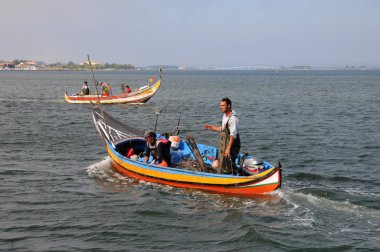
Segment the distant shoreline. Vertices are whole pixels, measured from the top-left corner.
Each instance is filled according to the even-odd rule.
[[[164,71],[179,71],[177,72],[186,71],[244,71],[251,72],[258,71],[277,72],[275,73],[294,71],[306,71],[304,72],[313,71],[379,71],[380,68],[349,68],[350,69],[342,68],[326,68],[304,69],[239,69],[217,68],[193,68],[189,69],[161,69]],[[89,72],[92,70],[88,69],[77,70],[69,69],[0,69],[0,72],[4,71],[4,72],[8,71],[19,72],[19,71],[24,72],[32,72],[36,71],[45,72]],[[155,71],[158,69],[152,69],[149,68],[145,69],[94,69],[93,71],[101,72],[102,71],[128,72],[151,71]]]

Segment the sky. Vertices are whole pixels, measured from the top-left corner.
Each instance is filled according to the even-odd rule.
[[[1,37],[0,60],[28,59],[52,63],[85,62],[88,53],[93,61],[103,63],[131,64],[135,66],[162,65],[172,65],[192,67],[291,66],[304,65],[319,67],[359,66],[380,67],[380,1],[374,0],[137,0],[0,0],[0,31]]]

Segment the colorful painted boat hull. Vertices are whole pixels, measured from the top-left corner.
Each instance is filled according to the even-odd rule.
[[[86,95],[85,96],[75,95],[68,95],[67,92],[64,95],[65,101],[69,103],[78,104],[100,103],[103,104],[115,104],[138,103],[144,103],[148,101],[158,90],[161,85],[161,79],[155,83],[148,88],[138,91],[127,94],[114,95],[108,96]]]

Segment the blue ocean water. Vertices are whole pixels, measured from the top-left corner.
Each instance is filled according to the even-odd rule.
[[[113,105],[103,106],[106,111],[130,125],[143,129],[153,129],[157,112],[162,109],[158,119],[158,131],[170,133],[177,124],[182,109],[180,124],[182,134],[192,133],[198,142],[216,146],[218,136],[201,128],[205,122],[220,124],[222,116],[218,107],[221,97],[229,97],[238,116],[243,150],[273,163],[280,159],[284,167],[282,188],[266,196],[250,199],[174,188],[126,178],[112,171],[110,161],[92,123],[90,105],[73,105],[64,103],[63,92],[78,93],[83,81],[92,82],[91,72],[78,72],[0,71],[0,83],[2,90],[0,94],[0,179],[1,183],[0,206],[0,251],[254,251],[377,251],[380,247],[380,176],[377,169],[380,159],[380,71],[281,71],[277,74],[270,71],[164,71],[162,87],[148,103],[140,105]],[[120,92],[120,83],[128,83],[133,89],[145,82],[149,76],[157,76],[159,72],[107,71],[95,73],[96,79],[110,83],[114,93]]]

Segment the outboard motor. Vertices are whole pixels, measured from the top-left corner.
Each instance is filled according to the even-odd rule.
[[[265,167],[263,161],[260,159],[252,157],[248,158],[246,158],[243,163],[242,168],[243,171],[248,174],[251,175],[257,174],[263,171]]]

